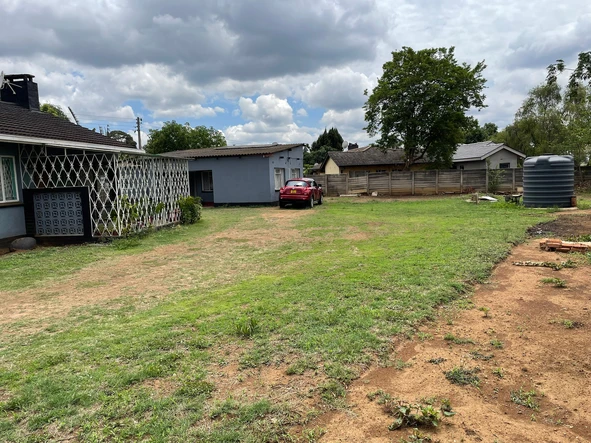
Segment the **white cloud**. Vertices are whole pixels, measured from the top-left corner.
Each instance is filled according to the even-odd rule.
[[[307,111],[303,108],[299,108],[296,114],[301,117],[307,117],[308,115]]]
[[[286,99],[280,99],[273,94],[268,95],[261,95],[254,101],[249,98],[241,97],[238,102],[242,113],[242,117],[246,120],[260,121],[264,123],[275,127],[290,124],[293,119],[293,110]]]
[[[269,143],[277,142],[278,143],[310,143],[317,138],[316,134],[318,130],[314,128],[299,127],[296,123],[291,123],[282,127],[273,127],[263,123],[250,122],[243,125],[237,125],[226,128],[224,132],[229,145],[234,144],[246,144]]]
[[[293,120],[293,110],[287,101],[279,98],[273,94],[261,95],[255,100],[243,97],[239,98],[239,104],[243,118],[250,121],[244,124],[236,125],[226,128],[225,133],[229,144],[274,143],[308,143],[313,140],[316,129],[299,127]]]
[[[311,106],[332,109],[341,111],[363,106],[366,100],[364,93],[366,89],[370,91],[375,86],[370,80],[368,76],[360,72],[355,72],[351,68],[347,67],[342,69],[326,70],[322,72],[317,76],[320,80],[307,85],[301,94],[304,101]]]

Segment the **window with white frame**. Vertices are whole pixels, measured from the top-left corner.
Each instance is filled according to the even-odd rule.
[[[300,169],[298,168],[291,168],[290,173],[290,178],[299,178],[301,177],[300,173]]]
[[[18,194],[16,174],[16,169],[15,158],[11,156],[0,156],[0,203],[15,202],[19,200]]]
[[[274,169],[275,189],[276,191],[280,190],[280,188],[284,186],[285,180],[285,169],[283,168],[276,168]]]
[[[201,175],[202,181],[202,192],[213,192],[213,180],[212,171],[202,171]]]

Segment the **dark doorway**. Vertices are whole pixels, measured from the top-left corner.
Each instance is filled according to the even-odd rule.
[[[200,197],[204,205],[214,205],[214,199],[213,174],[211,170],[204,171],[193,171],[189,173],[190,187],[191,196]]]

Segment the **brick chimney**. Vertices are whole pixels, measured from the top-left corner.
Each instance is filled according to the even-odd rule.
[[[25,108],[32,110],[39,111],[40,107],[38,91],[38,86],[33,80],[34,76],[29,74],[14,74],[10,75],[5,75],[4,78],[11,83],[5,85],[0,91],[0,101],[14,103]]]

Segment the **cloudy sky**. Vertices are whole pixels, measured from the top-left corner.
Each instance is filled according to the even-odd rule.
[[[336,126],[348,141],[366,144],[369,140],[364,128],[364,90],[373,88],[392,52],[406,45],[415,49],[456,46],[457,60],[471,64],[486,60],[487,108],[475,114],[481,123],[492,121],[502,127],[511,122],[527,91],[544,80],[546,65],[561,57],[572,65],[578,52],[591,49],[591,3],[587,0],[484,0],[61,0],[0,0],[0,69],[7,73],[29,73],[36,76],[42,101],[71,107],[86,127],[104,126],[131,132],[135,116],[143,117],[143,131],[159,127],[168,120],[215,127],[223,131],[229,144],[313,141],[325,127]]]

